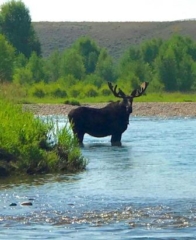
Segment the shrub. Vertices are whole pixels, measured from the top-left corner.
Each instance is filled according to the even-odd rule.
[[[44,98],[46,94],[44,90],[39,88],[35,88],[34,93],[33,91],[33,96],[40,98]]]
[[[55,89],[52,91],[52,96],[59,98],[63,98],[67,97],[67,92],[65,90],[61,89],[59,87]]]
[[[67,100],[63,103],[68,104],[75,106],[80,106],[80,105],[79,101],[78,101],[74,99],[68,100],[70,99]]]
[[[111,94],[111,90],[107,87],[109,86],[103,86],[100,90],[101,95],[106,96],[112,95]]]
[[[31,86],[29,89],[30,94],[34,96],[40,98],[44,98],[47,94],[48,96],[48,91],[49,85],[44,83],[45,82],[41,82],[37,83]]]
[[[84,89],[84,95],[87,97],[94,97],[98,96],[98,92],[96,87],[92,85],[87,85]]]
[[[84,86],[82,84],[78,84],[73,86],[72,86],[69,91],[69,95],[74,98],[76,98],[80,97],[80,96],[83,91]]]
[[[23,112],[21,106],[17,106],[5,101],[5,100],[0,99],[0,116],[1,120],[0,125],[0,174],[9,175],[12,173],[25,173],[29,174],[38,173],[43,173],[62,171],[75,171],[84,169],[86,165],[86,160],[82,157],[79,146],[77,141],[68,128],[59,129],[55,122],[50,119],[44,121],[39,118],[35,118],[31,112]],[[48,134],[52,134],[54,141],[49,143]]]
[[[27,97],[27,89],[25,87],[18,84],[10,83],[2,83],[0,89],[0,96],[3,98],[11,100],[9,101],[17,102],[21,100],[22,99]]]

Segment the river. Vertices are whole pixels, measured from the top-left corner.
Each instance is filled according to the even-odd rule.
[[[196,132],[196,118],[131,117],[128,129],[122,136],[122,147],[110,147],[110,137],[98,139],[85,135],[82,153],[89,161],[86,171],[76,174],[47,175],[38,177],[32,176],[27,179],[16,180],[12,179],[0,181],[0,239],[124,239],[196,239]],[[66,123],[66,118],[59,116],[59,123],[62,128]],[[22,206],[20,202],[31,201],[33,206]],[[9,205],[16,202],[16,206]]]

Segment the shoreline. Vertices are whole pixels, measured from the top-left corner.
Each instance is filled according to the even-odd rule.
[[[174,102],[170,103],[166,102],[137,102],[133,103],[133,111],[131,115],[134,116],[149,116],[170,117],[196,117],[196,102]],[[70,110],[77,108],[79,106],[75,106],[67,104],[23,104],[23,110],[25,111],[29,111],[36,115],[66,115],[68,114]],[[99,108],[106,106],[109,103],[96,103],[94,104],[83,104],[80,106],[85,106]]]

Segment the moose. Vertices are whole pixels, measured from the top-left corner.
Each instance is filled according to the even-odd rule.
[[[129,122],[129,116],[132,112],[132,106],[133,98],[141,96],[145,91],[148,85],[148,82],[143,82],[138,89],[133,90],[131,94],[127,96],[119,87],[117,91],[117,85],[113,86],[111,82],[108,82],[109,89],[110,89],[114,96],[118,98],[122,98],[121,101],[112,102],[102,108],[96,108],[81,106],[77,108],[70,111],[68,115],[68,119],[71,124],[72,129],[80,144],[82,145],[83,143],[84,134],[86,133],[92,136],[97,137],[102,137],[111,136],[111,146],[121,146],[121,137],[123,132],[127,129]]]

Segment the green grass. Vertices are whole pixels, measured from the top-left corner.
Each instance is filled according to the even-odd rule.
[[[46,97],[42,98],[28,97],[24,99],[20,99],[20,103],[41,103],[60,104],[64,104],[66,101],[71,102],[74,100],[80,103],[80,104],[85,103],[102,103],[107,102],[120,100],[120,98],[117,98],[112,95],[108,95],[110,96],[104,96],[77,98],[66,98],[64,99],[60,98],[56,98]],[[160,94],[154,93],[148,93],[145,95],[134,99],[135,102],[196,102],[196,93],[184,93],[176,92],[170,93],[164,92]]]
[[[67,87],[67,97],[55,97],[50,94],[51,87],[46,84],[41,87],[45,90],[49,89],[47,94],[43,97],[37,97],[31,94],[32,89],[29,87],[27,88],[20,86],[12,84],[1,84],[0,92],[0,96],[9,100],[15,103],[38,103],[63,104],[66,102],[79,102],[80,104],[85,103],[101,103],[120,100],[119,98],[114,97],[112,93],[106,96],[101,95],[101,91],[97,89],[98,96],[94,97],[90,97],[86,95],[82,92],[79,96],[75,97],[71,95]],[[179,92],[171,92],[173,93],[166,92],[162,92],[156,93],[148,92],[148,88],[146,92],[143,96],[134,99],[134,101],[139,102],[196,102],[196,92],[187,93]],[[85,86],[82,88],[85,89]]]
[[[170,93],[164,92],[160,94],[152,93],[148,93],[140,97],[134,99],[135,102],[196,102],[196,93],[182,93],[178,92]],[[102,103],[107,102],[120,100],[120,98],[117,98],[112,95],[108,96],[102,96],[94,97],[88,98],[90,97],[84,98],[78,98],[77,100],[81,103]],[[56,103],[52,101],[51,101],[50,103]]]
[[[19,173],[22,174],[47,173],[52,172],[75,172],[84,169],[86,165],[86,160],[82,157],[79,145],[76,139],[71,133],[69,128],[67,127],[55,130],[55,127],[57,123],[50,119],[44,121],[37,117],[37,119],[31,112],[23,112],[21,105],[15,105],[7,101],[0,99],[0,172],[0,176],[4,175],[7,176]],[[56,141],[50,144],[48,134],[50,133]]]
[[[154,93],[150,93],[140,97],[136,99],[135,100],[135,101],[142,102],[196,102],[196,93],[186,93],[174,92],[172,93],[165,92],[158,94]]]

